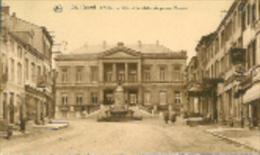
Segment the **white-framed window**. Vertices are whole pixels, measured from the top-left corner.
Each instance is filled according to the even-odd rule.
[[[82,105],[83,103],[83,94],[82,93],[78,93],[76,97],[76,105]]]
[[[22,66],[19,62],[17,65],[17,80],[18,84],[22,84],[22,76],[23,78],[22,73]]]
[[[61,75],[61,81],[64,82],[68,82],[68,69],[66,68],[64,68],[60,71],[62,72]]]
[[[178,81],[181,80],[181,66],[179,65],[175,65],[173,68],[173,79],[174,81]]]
[[[143,72],[143,80],[146,81],[151,81],[151,67],[147,66],[145,66]]]
[[[66,93],[62,93],[62,105],[68,105],[68,94]]]
[[[82,79],[82,73],[83,69],[81,68],[77,68],[76,71],[76,82],[78,83],[82,82],[83,77]]]
[[[28,59],[25,59],[25,69],[24,72],[26,81],[27,80],[29,79],[29,63]]]
[[[106,73],[106,81],[108,82],[112,82],[113,73],[110,71]]]
[[[165,81],[166,79],[166,67],[160,67],[159,70],[159,75],[160,81]]]
[[[165,91],[160,91],[159,94],[159,104],[162,105],[166,105],[167,103],[167,95]]]
[[[176,104],[180,104],[181,102],[181,95],[180,91],[174,91],[174,103]]]
[[[35,77],[36,79],[35,74],[35,64],[33,63],[31,63],[31,78],[34,83],[35,81]]]
[[[91,95],[91,103],[93,104],[97,104],[98,102],[98,93],[94,92],[92,92]]]

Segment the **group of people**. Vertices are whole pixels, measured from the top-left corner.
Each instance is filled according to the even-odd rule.
[[[163,114],[164,114],[164,120],[167,125],[168,121],[171,121],[173,124],[176,120],[177,114],[175,111],[170,111],[170,113],[167,109]]]

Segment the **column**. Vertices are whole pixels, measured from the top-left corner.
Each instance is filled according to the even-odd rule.
[[[116,82],[117,81],[116,72],[116,63],[113,63],[113,81]]]
[[[138,73],[137,74],[138,78],[138,82],[141,82],[141,73],[142,75],[141,70],[141,62],[139,60],[139,63],[137,65]]]
[[[104,80],[105,82],[104,77],[104,65],[102,61],[100,61],[99,66],[100,70],[99,68],[99,81],[102,83]]]
[[[138,90],[138,103],[139,105],[143,105],[143,98],[142,91],[142,87],[140,86]]]
[[[102,107],[104,103],[104,91],[102,87],[100,87],[99,92],[99,100],[98,98],[100,106]]]
[[[128,74],[129,76],[128,71],[128,63],[125,63],[125,82],[128,82]]]

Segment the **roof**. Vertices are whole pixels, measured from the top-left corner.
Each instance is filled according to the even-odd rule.
[[[148,58],[175,58],[186,59],[187,57],[186,51],[182,51],[174,52],[167,48],[161,45],[156,44],[128,45],[125,46],[122,42],[119,42],[117,46],[107,46],[109,45],[103,46],[99,45],[93,46],[89,46],[85,45],[71,52],[65,53],[62,54],[64,55],[60,55],[56,58],[60,60],[75,59],[95,59],[106,56],[119,51],[123,51],[132,55],[145,57]]]
[[[161,45],[153,44],[144,44],[140,45],[136,44],[136,45],[131,44],[129,45],[125,45],[125,47],[129,48],[137,52],[146,53],[174,53],[174,51],[170,50],[171,49],[165,47]],[[89,46],[85,45],[73,51],[69,52],[69,54],[73,54],[88,53],[100,53],[115,47],[116,46],[106,45],[105,47],[101,45]]]

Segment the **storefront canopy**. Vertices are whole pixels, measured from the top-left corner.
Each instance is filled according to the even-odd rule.
[[[243,96],[243,102],[244,104],[249,103],[255,100],[260,99],[260,83],[258,83],[254,85],[246,91],[246,92]]]

